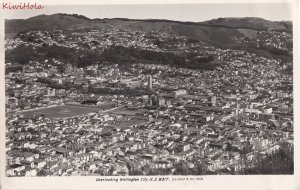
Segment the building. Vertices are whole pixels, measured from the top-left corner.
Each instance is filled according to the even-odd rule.
[[[161,96],[159,97],[158,98],[158,105],[161,106],[165,105],[165,101],[166,99]]]
[[[148,78],[148,89],[151,90],[152,90],[152,88],[153,80],[151,75],[149,75]]]
[[[135,88],[140,86],[140,81],[135,81],[128,79],[130,80],[125,80],[121,81],[118,83],[118,87],[123,88]]]
[[[62,84],[63,83],[62,79],[52,79],[51,82],[53,84]]]
[[[175,97],[179,96],[188,94],[187,93],[187,91],[183,89],[179,89],[174,91],[173,90],[173,94]]]
[[[18,99],[14,97],[9,97],[11,98],[6,98],[6,103],[9,104],[13,104],[17,106],[18,104]]]
[[[47,90],[47,95],[50,96],[55,96],[55,89],[49,88]]]
[[[208,97],[208,105],[212,107],[216,106],[216,98],[217,100],[216,96],[212,96]]]

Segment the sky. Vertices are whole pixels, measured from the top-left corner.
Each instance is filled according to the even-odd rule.
[[[3,13],[5,19],[24,19],[42,14],[50,15],[51,14],[59,13],[78,14],[83,15],[89,18],[119,18],[142,19],[164,19],[182,21],[187,21],[198,22],[223,17],[258,17],[273,21],[280,21],[284,20],[287,21],[292,20],[291,4],[285,3],[245,3],[219,4],[214,3],[214,4],[155,4],[144,5],[140,4],[128,5],[74,5],[51,5],[45,6],[45,8],[41,10],[4,10]]]

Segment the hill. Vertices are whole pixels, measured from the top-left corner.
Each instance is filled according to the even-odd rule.
[[[194,23],[196,22],[185,22],[155,19],[141,20],[120,18],[106,19],[92,19],[79,15],[57,14],[52,15],[41,15],[27,19],[10,20],[6,20],[5,25],[5,31],[6,37],[13,37],[21,32],[36,30],[46,30],[48,31],[62,29],[95,28],[95,29],[104,28],[120,28],[130,30],[138,30],[146,32],[154,31],[164,33],[169,33],[183,36],[205,42],[221,47],[232,47],[239,46],[235,39],[244,37],[250,32],[254,34],[257,31],[285,31],[291,33],[292,31],[292,24],[287,22],[273,22],[258,18],[220,18],[209,21]],[[248,29],[246,30],[240,30],[242,29]]]
[[[214,19],[209,21],[205,21],[204,23],[211,26],[220,26],[225,27],[236,28],[251,29],[259,31],[283,31],[291,33],[292,31],[292,23],[287,21],[269,21],[261,18],[253,17],[247,17],[243,18],[222,18]]]
[[[5,33],[6,37],[12,37],[21,32],[39,30],[47,30],[52,31],[50,30],[67,29],[76,28],[84,26],[88,26],[88,20],[83,18],[77,17],[73,15],[53,14],[55,15],[41,15],[33,17],[26,19],[22,19],[6,20],[5,23]]]

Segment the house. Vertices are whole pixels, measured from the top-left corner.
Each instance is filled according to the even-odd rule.
[[[157,169],[162,169],[171,168],[172,167],[172,163],[168,161],[165,161],[161,160],[161,161],[154,162],[154,167]]]
[[[39,168],[39,169],[43,168],[46,164],[46,161],[44,160],[38,159],[34,159],[33,162],[35,167]]]
[[[8,176],[17,176],[21,174],[21,171],[25,170],[25,166],[21,164],[14,164],[12,165],[11,165],[7,168],[6,173]]]
[[[24,170],[26,178],[27,177],[33,177],[37,176],[37,170],[35,169],[29,168],[25,170]]]
[[[56,147],[55,152],[57,155],[62,155],[64,157],[72,156],[73,155],[73,151],[65,148],[57,148]]]
[[[63,84],[63,83],[62,79],[58,78],[57,79],[53,79],[51,80],[51,84],[59,84],[59,85]]]
[[[180,152],[184,152],[190,150],[190,144],[188,143],[182,143],[184,144],[179,144],[178,147],[177,147]]]

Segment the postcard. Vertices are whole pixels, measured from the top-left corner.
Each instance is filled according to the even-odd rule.
[[[251,2],[233,1],[132,1],[59,1],[47,2],[39,0],[23,1],[12,1],[1,2],[1,97],[1,175],[0,188],[5,190],[32,189],[169,189],[286,189],[299,190],[299,151],[297,151],[299,131],[295,126],[299,123],[299,115],[297,95],[299,68],[298,62],[299,54],[298,5],[296,1],[255,1]]]

